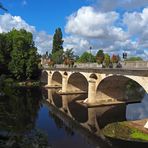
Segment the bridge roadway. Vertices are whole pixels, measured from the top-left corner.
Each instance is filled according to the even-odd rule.
[[[125,91],[125,87],[129,81],[134,81],[138,84],[144,89],[147,94],[148,92],[148,69],[146,68],[141,69],[137,68],[128,69],[126,68],[73,68],[49,68],[49,67],[43,69],[42,74],[43,81],[47,83],[46,87],[61,87],[61,90],[59,90],[60,95],[61,94],[71,94],[88,93],[88,97],[85,101],[85,103],[93,104],[97,102],[98,103],[102,102],[103,101],[108,102],[118,100],[129,99],[126,95],[125,97],[126,92]]]

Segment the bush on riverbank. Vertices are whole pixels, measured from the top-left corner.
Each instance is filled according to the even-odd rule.
[[[8,89],[6,88],[17,87],[36,87],[41,86],[41,82],[39,81],[32,80],[24,81],[23,82],[17,81],[13,79],[8,77],[9,76],[3,75],[1,75],[0,78],[0,96],[3,96],[4,95],[6,90]]]

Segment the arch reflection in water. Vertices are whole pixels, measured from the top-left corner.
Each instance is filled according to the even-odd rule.
[[[126,119],[126,106],[125,104],[112,106],[98,107],[88,108],[77,103],[76,100],[81,100],[86,98],[88,96],[84,95],[61,95],[63,96],[59,96],[59,99],[56,95],[56,98],[52,98],[52,100],[54,99],[61,102],[62,101],[62,107],[59,108],[55,103],[50,103],[56,107],[58,107],[61,111],[65,113],[70,117],[86,128],[90,131],[94,133],[100,133],[100,128],[102,128],[109,123],[120,121],[125,121]],[[55,96],[51,95],[53,92],[50,90],[47,92],[49,93],[48,96],[53,97]],[[55,95],[55,92],[54,93]],[[48,99],[49,101],[49,98]],[[61,98],[61,101],[60,100]]]

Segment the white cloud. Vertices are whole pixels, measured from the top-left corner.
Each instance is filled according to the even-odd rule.
[[[77,52],[82,53],[82,51],[87,50],[88,50],[91,45],[95,51],[94,50],[94,54],[100,48],[111,54],[113,53],[117,53],[121,55],[123,51],[127,52],[129,56],[140,56],[146,59],[148,59],[147,55],[148,43],[147,37],[148,35],[148,8],[143,9],[143,12],[139,12],[125,13],[122,19],[121,14],[120,14],[114,11],[106,12],[102,12],[92,7],[83,7],[79,9],[79,10],[68,17],[66,27],[65,25],[65,30],[71,37],[70,42],[71,40],[71,44],[67,43],[67,45],[73,46]],[[88,44],[84,44],[82,49],[81,39],[83,41]],[[128,30],[124,29],[128,27]]]
[[[148,47],[148,8],[144,8],[142,12],[137,12],[125,13],[124,18],[123,20],[126,25],[127,25],[128,29],[128,34],[129,34],[131,38],[136,38],[137,42],[138,46],[137,44],[138,49],[143,49],[143,53],[147,55]]]
[[[66,25],[65,29],[67,33],[71,33],[87,37],[91,37],[95,38],[98,37],[102,37],[106,38],[106,33],[110,27],[109,26],[113,24],[116,19],[117,21],[118,15],[118,13],[114,12],[102,13],[97,11],[92,7],[83,7],[76,11],[78,12],[73,14],[68,17],[68,21]]]
[[[78,55],[83,53],[83,52],[88,50],[90,46],[90,45],[89,41],[83,38],[76,36],[68,36],[64,38],[64,49],[65,49],[69,48],[67,49],[73,48],[74,53]]]
[[[48,35],[46,32],[42,31],[40,32],[36,31],[35,27],[30,25],[23,20],[20,16],[12,16],[11,14],[5,13],[4,15],[0,15],[0,33],[4,32],[8,32],[14,28],[18,30],[23,28],[24,29],[25,29],[30,32],[33,33],[34,40],[35,42],[36,47],[37,45],[38,51],[38,52],[42,54],[42,53],[46,53],[45,52],[50,50],[51,49],[52,41],[52,36]]]
[[[68,17],[68,21],[65,28],[65,31],[70,34],[77,36],[77,38],[80,38],[87,41],[90,44],[87,44],[87,48],[84,49],[88,49],[90,45],[93,46],[93,50],[97,50],[100,48],[102,48],[106,50],[106,51],[117,49],[113,46],[116,45],[118,41],[118,43],[122,42],[126,42],[126,41],[128,38],[128,34],[120,27],[115,26],[115,22],[119,19],[119,14],[116,12],[108,12],[104,13],[96,10],[92,7],[81,7],[77,12],[73,14]],[[78,40],[78,44],[81,51],[80,43]]]
[[[52,48],[52,36],[47,34],[45,31],[40,31],[42,32],[37,32],[34,36],[34,40],[36,44],[36,45],[38,48],[39,53],[45,53],[47,50],[49,52]]]
[[[11,14],[5,13],[4,15],[0,15],[0,31],[3,32],[7,32],[13,29],[14,28],[19,29],[23,28],[30,32],[33,32],[31,33],[35,32],[35,27],[33,26],[31,26],[24,21],[20,16],[12,16]]]

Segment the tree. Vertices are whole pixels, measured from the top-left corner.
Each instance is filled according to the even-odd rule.
[[[90,53],[86,52],[84,52],[80,57],[78,60],[78,62],[83,63],[91,62],[95,62],[96,61],[94,56]]]
[[[72,61],[74,62],[74,55],[73,48],[69,49],[66,49],[66,50],[63,55],[64,55],[64,63],[65,65],[69,65],[73,62]]]
[[[104,60],[105,56],[103,50],[99,50],[96,55],[96,61],[100,64],[102,64]]]
[[[57,28],[55,31],[55,33],[53,37],[53,43],[52,54],[53,54],[58,51],[63,50],[63,44],[62,33],[61,28]]]
[[[11,39],[8,34],[9,33],[5,34],[7,33],[1,33],[0,36],[0,74],[9,74],[8,65],[11,59],[10,54],[12,50],[12,43]]]
[[[53,53],[52,54],[52,61],[56,64],[62,64],[63,62],[63,50],[62,49]]]
[[[142,61],[144,60],[140,57],[131,57],[126,60],[127,61]]]
[[[113,63],[117,63],[121,60],[120,59],[119,55],[115,55],[113,54],[111,58],[111,62]]]
[[[107,54],[105,54],[104,62],[106,67],[108,67],[110,63],[110,56]]]
[[[33,79],[38,77],[39,72],[38,65],[40,61],[39,55],[37,53],[37,48],[33,47],[35,48],[30,48],[28,52],[28,59],[26,65],[27,65],[26,68],[26,77],[30,79]]]
[[[24,80],[32,78],[32,79],[36,78],[36,77],[39,73],[38,74],[39,70],[38,66],[40,59],[39,61],[39,57],[37,53],[37,49],[34,45],[32,33],[25,31],[27,30],[22,29],[18,31],[14,29],[5,35],[9,38],[7,38],[8,46],[9,44],[8,49],[6,45],[5,48],[7,49],[10,59],[5,58],[5,62],[6,60],[8,63],[8,69],[13,77],[18,80]]]
[[[0,1],[0,9],[5,10],[3,11],[8,11],[3,5]]]

